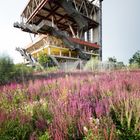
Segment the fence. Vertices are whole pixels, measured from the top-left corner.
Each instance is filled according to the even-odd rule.
[[[74,62],[66,61],[68,62],[64,62],[60,64],[60,69],[67,72],[68,71],[80,70],[83,71],[110,71],[115,69],[115,65],[114,63],[106,62],[101,62],[96,60],[84,61],[82,60],[78,60]]]

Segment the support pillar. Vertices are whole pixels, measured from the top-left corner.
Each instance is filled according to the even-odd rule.
[[[99,28],[99,36],[100,40],[99,41],[100,45],[99,54],[100,59],[102,62],[102,1],[104,0],[100,0],[100,6],[99,17],[100,17],[99,21],[100,19],[99,23],[100,27]]]
[[[49,46],[48,49],[48,55],[51,55],[51,50]]]
[[[86,51],[86,46],[84,46],[84,51]]]
[[[60,49],[59,55],[62,56],[62,51]]]
[[[71,51],[69,51],[69,57],[71,57]]]

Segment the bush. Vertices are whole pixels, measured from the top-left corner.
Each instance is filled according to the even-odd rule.
[[[140,139],[139,124],[140,116],[138,112],[137,112],[140,108],[139,101],[140,100],[136,98],[138,97],[133,96],[133,99],[132,96],[129,100],[129,97],[126,97],[125,100],[120,100],[117,104],[113,106],[110,112],[110,114],[114,123],[116,126],[117,132],[116,132],[119,138],[119,140],[125,140],[123,139],[132,140],[136,140]]]
[[[33,68],[31,67],[29,67],[23,64],[16,64],[15,66],[14,64],[13,76],[13,80],[17,81],[21,82],[19,81],[27,80],[31,77],[33,72]]]
[[[100,61],[99,62],[98,58],[91,58],[91,60],[89,60],[86,64],[84,68],[86,70],[99,71],[99,67]]]
[[[0,132],[0,140],[13,140],[11,139],[16,140],[26,140],[28,139],[32,129],[30,125],[28,124],[21,124],[18,119],[16,120],[7,120],[3,125],[3,127],[1,127]]]
[[[13,74],[14,65],[12,59],[10,57],[6,56],[1,56],[0,59],[0,85],[3,84],[10,82],[12,78]]]
[[[19,82],[24,80],[28,80],[32,75],[33,69],[31,67],[27,67],[26,65],[21,64],[17,64],[15,65],[12,60],[9,56],[1,56],[0,59],[0,85],[2,85],[13,82],[17,82],[17,81]]]
[[[44,53],[40,53],[42,54],[39,54],[38,62],[44,67],[47,67],[47,63],[51,62],[50,61],[50,58]]]
[[[50,140],[50,137],[47,131],[46,130],[45,134],[44,134],[38,138],[40,139],[38,140]]]

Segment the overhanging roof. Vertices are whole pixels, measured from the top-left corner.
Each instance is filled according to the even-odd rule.
[[[45,20],[52,21],[53,19],[55,26],[56,24],[58,28],[63,31],[71,32],[69,26],[70,25],[72,26],[73,30],[75,30],[76,31],[78,27],[77,24],[74,19],[69,16],[65,11],[57,2],[59,0],[30,0],[21,15],[21,16],[26,23],[38,25],[42,20]],[[76,4],[79,9],[79,13],[87,20],[89,24],[88,29],[94,28],[94,27],[98,26],[99,23],[98,22],[91,18],[89,18],[91,13],[99,10],[99,7],[91,3],[90,1],[86,0],[73,0],[75,4]],[[83,6],[86,8],[85,10],[83,7]],[[84,2],[86,3],[83,3]]]

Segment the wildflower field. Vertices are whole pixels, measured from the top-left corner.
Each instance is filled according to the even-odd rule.
[[[14,83],[0,87],[0,140],[140,140],[140,71],[114,71],[116,72],[104,73],[98,73],[98,74],[86,72],[76,73],[67,74],[62,72],[58,72],[55,76],[33,80],[28,81],[26,84],[18,84]]]

